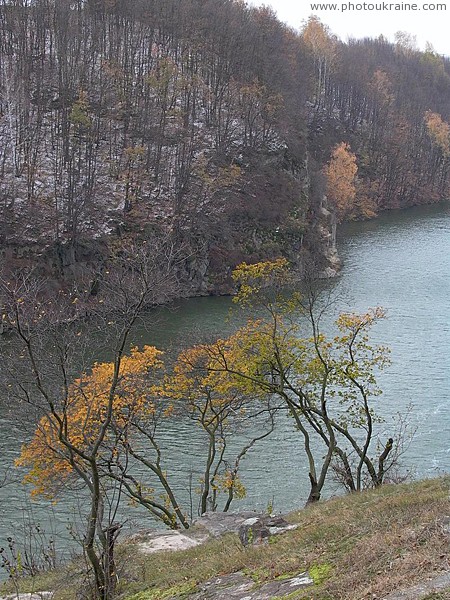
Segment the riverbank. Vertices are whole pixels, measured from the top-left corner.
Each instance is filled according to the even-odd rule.
[[[232,581],[228,576],[249,578],[253,583],[244,596],[255,598],[307,598],[311,600],[360,600],[364,598],[387,598],[403,589],[416,590],[417,594],[403,597],[434,600],[450,598],[450,584],[446,587],[445,575],[450,569],[448,550],[450,539],[450,476],[400,485],[387,485],[379,489],[332,499],[291,513],[287,517],[290,523],[298,525],[296,529],[270,539],[267,544],[243,546],[235,533],[209,539],[205,543],[187,550],[146,554],[139,550],[139,540],[122,541],[117,552],[118,576],[118,597],[124,600],[163,600],[187,598],[220,598],[213,593],[227,582]],[[59,570],[19,583],[21,592],[53,590],[53,600],[74,600],[84,564],[76,560]],[[257,592],[269,583],[295,578],[306,572],[313,583],[287,595],[267,596]],[[432,595],[433,583],[423,587],[429,581],[441,582],[438,595]],[[229,593],[228,598],[241,598]],[[11,588],[10,582],[2,593]]]
[[[324,289],[338,299],[335,312],[353,310],[363,311],[372,306],[383,306],[388,312],[388,319],[380,323],[374,332],[377,342],[392,347],[392,367],[380,375],[379,382],[384,394],[377,399],[376,412],[386,418],[386,430],[398,412],[407,415],[411,433],[415,432],[413,441],[402,457],[402,473],[411,472],[415,478],[431,478],[448,470],[450,414],[448,409],[450,360],[449,298],[450,216],[448,205],[415,208],[388,214],[378,220],[352,224],[351,230],[339,236],[338,248],[344,262],[340,277],[323,281]],[[7,473],[15,480],[0,488],[0,547],[6,545],[9,535],[22,540],[25,525],[37,521],[45,531],[56,534],[58,551],[69,553],[77,545],[67,531],[80,517],[78,500],[66,491],[57,504],[51,506],[44,500],[30,502],[27,488],[20,483],[21,475],[10,468],[20,451],[20,445],[30,437],[32,429],[17,407],[11,412],[5,399],[0,404],[0,475]],[[264,511],[269,503],[279,512],[286,513],[303,504],[307,496],[308,471],[299,444],[299,438],[289,419],[279,422],[277,435],[264,440],[249,453],[242,476],[247,492],[246,498],[236,503],[234,509]],[[230,335],[235,325],[229,318],[231,299],[227,297],[206,297],[176,302],[172,308],[162,307],[150,312],[133,332],[131,343],[140,347],[146,344],[154,345],[168,353],[185,346]],[[175,422],[167,437],[173,449],[168,457],[167,470],[172,473],[183,505],[189,506],[189,473],[198,478],[195,457],[201,450],[203,442],[200,435],[188,439],[181,423]],[[110,360],[101,333],[86,330],[88,346],[97,361]],[[137,508],[125,506],[123,519],[129,532],[134,532],[143,519]],[[337,492],[333,483],[328,482],[326,496]],[[190,443],[190,453],[185,453],[186,443]],[[0,571],[0,580],[6,575]]]

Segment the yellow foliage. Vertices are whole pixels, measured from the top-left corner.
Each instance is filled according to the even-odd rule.
[[[330,163],[325,169],[325,173],[327,180],[327,195],[335,205],[338,215],[340,219],[344,218],[351,209],[356,196],[355,181],[358,168],[356,164],[356,156],[351,152],[348,144],[342,142],[333,149]]]
[[[390,105],[393,101],[395,97],[392,91],[392,85],[390,80],[388,76],[383,70],[377,69],[374,73],[373,77],[369,84],[369,87],[376,97],[379,103],[386,107]]]
[[[238,475],[230,469],[226,469],[223,474],[217,476],[215,481],[218,488],[219,489],[224,492],[227,492],[231,489],[233,489],[234,497],[238,499],[244,499],[246,496],[246,489]]]
[[[317,16],[311,16],[308,20],[302,31],[302,37],[305,43],[312,51],[315,57],[331,62],[335,59],[337,42],[336,37],[332,35],[328,27],[322,23]]]
[[[253,264],[242,263],[236,267],[232,274],[232,278],[239,288],[237,294],[233,297],[233,302],[243,305],[251,304],[254,299],[258,297],[262,290],[275,287],[278,288],[285,286],[289,283],[289,264],[286,258],[278,258],[277,260],[261,262]]]
[[[111,400],[114,424],[119,428],[124,428],[134,415],[151,414],[154,409],[152,398],[155,389],[148,380],[148,374],[162,367],[161,352],[152,346],[145,346],[141,351],[136,347],[132,348],[130,355],[122,358],[117,386],[113,390],[114,370],[114,363],[95,363],[90,374],[84,374],[70,385],[66,399],[61,409],[42,417],[30,442],[22,447],[21,454],[15,465],[29,468],[24,481],[33,485],[33,493],[53,497],[61,484],[65,482],[75,468],[83,470],[83,462],[79,455],[68,448],[68,444],[78,450],[88,453],[90,448],[95,442],[105,420]]]
[[[341,313],[337,321],[338,328],[342,331],[348,330],[353,333],[356,333],[362,329],[367,327],[386,316],[386,311],[380,307],[371,308],[367,313]]]
[[[427,111],[424,118],[429,135],[433,141],[441,150],[445,157],[450,156],[450,127],[448,123],[442,120],[442,116],[431,111]]]

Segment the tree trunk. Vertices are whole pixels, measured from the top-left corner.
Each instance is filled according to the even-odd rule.
[[[106,546],[104,558],[105,587],[104,594],[104,600],[108,600],[114,597],[115,589],[117,580],[114,553],[115,542],[122,526],[118,523],[113,523],[106,528]]]
[[[310,493],[306,503],[306,506],[314,503],[319,501],[321,497],[321,490],[322,486],[319,486],[318,483],[311,474],[312,473],[309,473],[309,477],[311,486]]]

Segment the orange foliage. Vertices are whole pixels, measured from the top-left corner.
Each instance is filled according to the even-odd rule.
[[[444,156],[447,157],[450,155],[450,127],[448,123],[442,120],[442,116],[431,111],[427,111],[424,118],[429,135],[433,141],[441,150]]]
[[[393,101],[395,96],[392,91],[392,84],[390,80],[388,75],[382,69],[377,69],[374,73],[372,79],[369,83],[369,88],[373,93],[379,103],[384,107],[389,106]]]
[[[334,204],[336,208],[339,219],[342,220],[350,211],[356,195],[355,182],[356,175],[358,168],[356,164],[356,156],[350,150],[350,146],[343,142],[334,148],[330,162],[325,169],[325,173],[327,180],[327,194]]]
[[[148,380],[149,373],[162,367],[161,352],[152,346],[145,346],[141,352],[135,346],[129,355],[122,358],[118,383],[113,390],[114,363],[95,363],[90,374],[84,374],[70,385],[67,396],[62,408],[54,414],[50,412],[41,419],[30,442],[22,447],[21,454],[16,465],[30,468],[23,481],[33,485],[32,494],[53,497],[75,468],[84,471],[83,460],[76,452],[72,452],[64,440],[74,448],[88,454],[97,437],[104,422],[112,393],[113,422],[119,428],[124,428],[134,415],[154,412],[154,404],[151,398],[155,389]],[[106,435],[105,442],[109,439]]]

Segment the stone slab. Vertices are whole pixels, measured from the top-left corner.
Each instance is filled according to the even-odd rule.
[[[217,577],[199,585],[199,592],[189,596],[189,600],[269,600],[273,598],[280,598],[287,597],[295,591],[313,585],[314,582],[307,572],[301,573],[294,577],[283,580],[277,580],[264,584],[256,589],[255,582],[241,572],[221,577]]]
[[[168,531],[166,532],[150,533],[142,537],[139,543],[139,549],[145,554],[149,554],[162,551],[174,551],[190,549],[199,545],[203,541],[186,535],[177,531]]]
[[[426,596],[431,594],[449,590],[450,588],[450,572],[447,572],[439,576],[429,578],[411,587],[402,589],[385,596],[382,600],[421,600]]]

